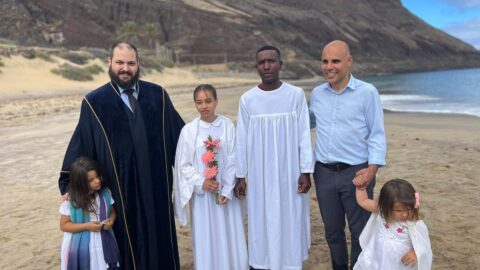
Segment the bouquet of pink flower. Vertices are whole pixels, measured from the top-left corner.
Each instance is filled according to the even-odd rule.
[[[203,142],[206,148],[206,152],[204,153],[202,157],[202,161],[206,166],[204,173],[205,178],[209,180],[216,180],[216,177],[218,173],[218,161],[216,158],[217,153],[218,153],[220,141],[219,139],[213,140],[211,136],[209,135],[207,139]],[[216,203],[219,204],[220,196],[218,191],[217,190],[216,197]]]

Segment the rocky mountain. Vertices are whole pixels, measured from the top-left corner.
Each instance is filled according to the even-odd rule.
[[[255,50],[266,43],[278,46],[290,63],[300,64],[317,72],[322,46],[334,39],[342,39],[350,44],[357,72],[382,73],[480,66],[480,53],[473,47],[427,24],[404,8],[399,0],[337,0],[333,1],[315,0],[137,0],[38,0],[34,1],[20,0],[1,0],[0,5],[0,37],[24,45],[77,47],[97,47],[106,48],[116,39],[121,37],[133,40],[144,48],[160,44],[169,48],[179,57],[204,56],[195,61],[210,61],[214,58],[243,61],[252,61]]]

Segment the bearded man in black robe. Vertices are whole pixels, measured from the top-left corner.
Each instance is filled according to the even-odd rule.
[[[180,269],[173,209],[172,204],[172,167],[174,163],[176,144],[184,123],[174,107],[167,93],[161,86],[145,81],[139,80],[139,61],[137,49],[131,44],[124,42],[117,42],[111,48],[108,62],[111,81],[86,95],[83,99],[79,121],[68,146],[59,179],[60,192],[64,195],[68,192],[69,176],[69,167],[77,157],[84,156],[97,160],[103,169],[103,174],[114,199],[117,216],[113,227],[119,248],[121,260],[121,269]]]

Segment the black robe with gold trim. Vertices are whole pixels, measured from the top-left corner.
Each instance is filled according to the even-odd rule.
[[[114,198],[117,218],[113,227],[120,251],[121,259],[121,269],[180,269],[173,209],[171,197],[172,193],[172,167],[174,163],[176,144],[184,122],[174,108],[168,95],[162,87],[145,81],[139,81],[137,85],[138,93],[138,104],[133,114],[122,100],[118,91],[110,82],[88,94],[82,102],[80,118],[66,152],[59,181],[60,190],[62,194],[68,191],[69,176],[68,171],[72,162],[79,156],[86,156],[98,161]]]

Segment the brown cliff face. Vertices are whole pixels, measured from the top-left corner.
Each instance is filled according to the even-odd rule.
[[[365,0],[361,1],[341,0],[330,1],[308,0],[295,1],[291,0],[138,0],[134,1],[118,0],[38,0],[34,1],[14,0],[1,0],[0,13],[2,20],[0,27],[0,36],[27,45],[79,47],[108,47],[125,30],[124,22],[135,21],[137,27],[153,23],[157,30],[152,36],[132,35],[128,36],[142,46],[152,46],[152,41],[165,45],[182,54],[199,54],[226,53],[229,59],[253,60],[253,54],[258,47],[267,43],[278,46],[289,58],[317,70],[322,47],[332,39],[342,39],[349,43],[356,63],[355,68],[357,72],[369,73],[376,72],[381,73],[480,66],[480,53],[471,46],[428,25],[405,9],[398,0]]]

